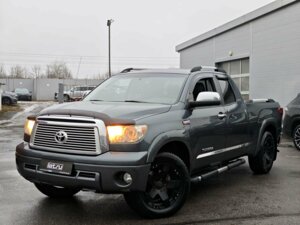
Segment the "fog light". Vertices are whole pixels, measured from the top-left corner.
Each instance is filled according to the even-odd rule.
[[[124,173],[123,178],[124,182],[127,184],[131,184],[132,182],[132,176],[128,173]]]

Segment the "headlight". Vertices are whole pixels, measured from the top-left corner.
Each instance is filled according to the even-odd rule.
[[[129,125],[123,126],[117,125],[119,126],[107,126],[107,129],[109,141],[111,144],[126,143],[135,143],[143,139],[147,131],[147,126],[145,125]]]
[[[33,128],[35,124],[35,120],[26,119],[26,121],[24,127],[24,133],[30,136],[32,132]]]

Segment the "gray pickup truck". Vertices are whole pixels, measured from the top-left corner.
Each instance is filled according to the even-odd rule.
[[[196,67],[191,70],[172,69],[160,70],[141,70],[129,68],[105,81],[90,93],[83,101],[56,105],[43,110],[37,115],[29,116],[25,124],[24,142],[16,146],[16,163],[19,173],[28,180],[34,183],[38,190],[50,197],[70,197],[82,190],[91,190],[102,193],[123,193],[126,201],[131,208],[144,217],[153,218],[170,216],[182,207],[188,195],[191,183],[198,182],[245,163],[243,156],[248,156],[250,168],[256,174],[265,174],[269,172],[277,155],[277,146],[280,140],[282,111],[278,103],[270,99],[244,102],[238,89],[233,81],[223,70],[212,67]]]

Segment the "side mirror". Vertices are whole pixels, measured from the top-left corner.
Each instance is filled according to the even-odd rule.
[[[209,106],[220,105],[221,103],[221,99],[219,93],[215,92],[200,92],[197,97],[196,101],[189,102],[189,107],[192,108],[202,106]]]

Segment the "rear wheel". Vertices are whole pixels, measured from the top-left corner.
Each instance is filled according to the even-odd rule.
[[[42,193],[48,196],[48,197],[55,198],[69,198],[76,194],[81,190],[79,189],[74,189],[70,188],[58,187],[46,184],[40,183],[35,183],[36,188]]]
[[[295,146],[299,151],[300,149],[300,125],[296,126],[296,127],[293,132],[293,141]]]
[[[132,192],[124,194],[125,199],[129,206],[139,214],[144,217],[151,218],[158,218],[170,216],[178,211],[183,205],[188,195],[190,187],[190,179],[188,169],[182,160],[177,156],[171,153],[161,153],[156,158],[151,167],[148,177],[147,187],[145,192]]]
[[[273,162],[276,156],[277,147],[276,142],[274,137],[271,132],[266,131],[263,135],[262,139],[261,140],[260,147],[259,151],[256,156],[249,156],[249,165],[252,171],[256,174],[264,174],[269,173],[273,165]]]

